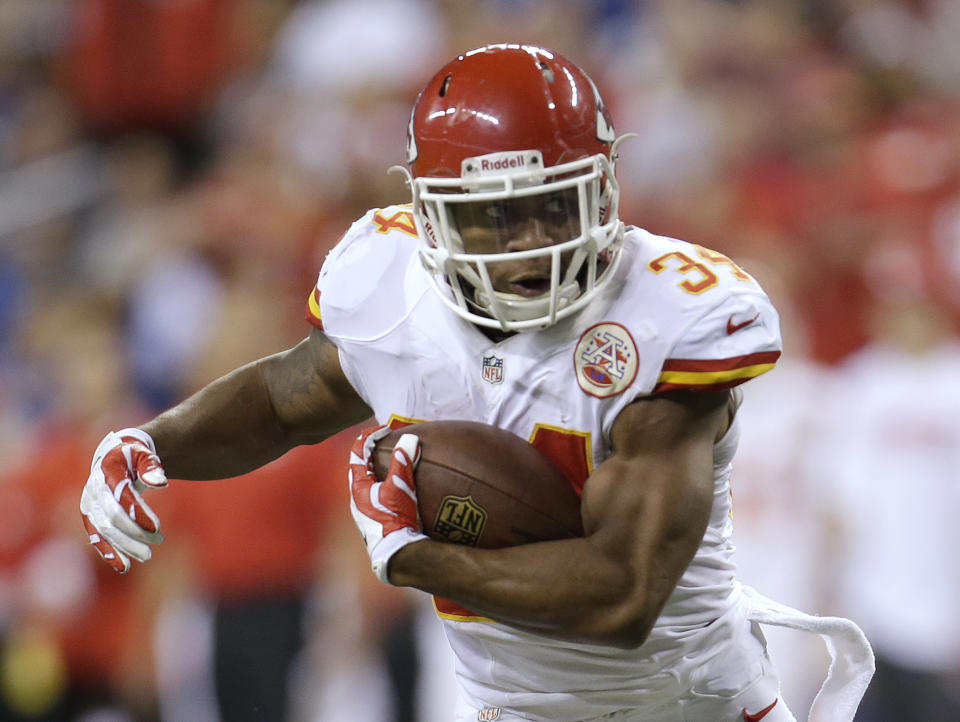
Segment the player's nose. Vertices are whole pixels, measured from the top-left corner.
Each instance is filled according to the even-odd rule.
[[[553,245],[556,241],[554,236],[542,221],[535,219],[529,219],[513,227],[510,239],[506,245],[506,251],[511,252],[524,251]]]

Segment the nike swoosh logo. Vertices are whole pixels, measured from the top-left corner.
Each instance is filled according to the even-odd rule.
[[[778,699],[775,699],[769,706],[753,714],[749,713],[744,708],[743,715],[745,722],[758,722],[763,718],[776,706]]]
[[[728,335],[732,334],[737,331],[752,324],[758,319],[760,314],[758,312],[754,317],[746,321],[736,324],[733,323],[733,318],[732,316],[727,320],[726,331]]]

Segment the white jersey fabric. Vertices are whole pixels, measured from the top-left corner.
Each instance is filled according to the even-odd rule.
[[[627,228],[622,260],[615,276],[590,308],[541,331],[520,333],[496,342],[448,310],[432,288],[417,255],[418,242],[408,206],[372,210],[354,224],[327,257],[308,305],[308,318],[337,346],[345,374],[382,424],[457,419],[489,423],[507,429],[537,446],[556,462],[579,491],[590,472],[611,453],[610,430],[621,409],[638,398],[671,389],[727,389],[773,368],[781,350],[777,313],[757,283],[724,256],[689,243]],[[714,450],[714,502],[709,524],[698,551],[670,597],[647,642],[633,650],[556,641],[491,621],[443,599],[435,602],[456,659],[464,719],[584,720],[624,710],[650,710],[699,686],[701,695],[734,697],[767,673],[762,635],[745,619],[747,606],[734,577],[729,477],[738,434],[735,423]],[[730,713],[762,708],[778,695],[774,676],[773,687],[745,705],[736,700]]]

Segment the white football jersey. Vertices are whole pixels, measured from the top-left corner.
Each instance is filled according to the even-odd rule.
[[[621,262],[614,277],[594,303],[584,311],[543,330],[515,334],[497,343],[447,309],[431,286],[417,255],[418,241],[408,205],[370,211],[355,223],[328,256],[308,305],[308,319],[337,346],[344,373],[381,423],[460,419],[484,422],[509,430],[537,446],[561,468],[579,492],[591,471],[611,453],[610,430],[620,410],[637,398],[672,389],[728,389],[773,368],[781,349],[778,315],[757,282],[725,256],[693,244],[628,227]],[[688,637],[731,610],[736,590],[732,557],[729,476],[737,435],[735,424],[715,448],[715,496],[710,522],[700,548],[669,599],[647,642],[633,650],[556,641],[493,622],[445,600],[435,600],[457,660],[457,674],[463,696],[477,704],[520,711],[529,719],[575,720],[617,709],[641,707],[654,690],[676,688],[676,681],[661,671],[690,652]]]

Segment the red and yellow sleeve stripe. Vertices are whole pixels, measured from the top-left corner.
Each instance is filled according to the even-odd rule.
[[[683,389],[706,390],[719,390],[728,389],[745,382],[772,369],[781,354],[780,350],[754,353],[732,358],[713,360],[669,359],[663,365],[654,392]]]
[[[320,296],[320,290],[315,287],[308,297],[305,312],[305,316],[308,322],[317,328],[323,331],[323,326],[322,315],[319,302]]]

